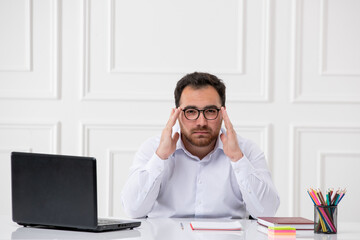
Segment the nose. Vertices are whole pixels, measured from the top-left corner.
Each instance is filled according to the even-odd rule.
[[[207,125],[207,120],[204,116],[204,112],[200,112],[200,114],[197,120],[196,119],[196,124],[200,126],[204,126]]]

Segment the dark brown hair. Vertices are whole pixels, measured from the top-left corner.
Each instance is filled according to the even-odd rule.
[[[181,95],[185,87],[190,86],[195,89],[205,88],[203,87],[211,86],[215,88],[219,95],[221,100],[221,105],[225,107],[225,102],[226,98],[225,93],[226,88],[225,85],[222,80],[213,75],[212,75],[208,73],[194,72],[186,75],[181,79],[178,81],[176,87],[174,91],[175,103],[176,107],[179,107]]]

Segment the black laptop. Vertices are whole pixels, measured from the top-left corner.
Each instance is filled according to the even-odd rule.
[[[96,158],[86,157],[70,156],[47,154],[12,152],[11,157],[12,199],[12,217],[14,222],[24,226],[35,226],[98,232],[133,228],[140,226],[141,222],[137,221],[118,220],[108,219],[98,219],[97,208],[97,185],[96,162]]]

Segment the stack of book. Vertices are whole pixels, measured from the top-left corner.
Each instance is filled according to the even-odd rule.
[[[271,239],[284,239],[282,238],[291,239],[295,239],[296,237],[296,229],[292,227],[286,226],[288,227],[268,227],[268,238]]]
[[[299,236],[309,236],[313,235],[314,229],[314,222],[311,220],[305,218],[299,217],[259,217],[257,221],[259,225],[258,230],[264,233],[268,234],[269,232],[269,227],[273,228],[276,227],[288,227],[295,228],[296,230],[296,235]]]

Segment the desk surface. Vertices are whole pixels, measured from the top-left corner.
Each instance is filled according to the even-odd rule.
[[[183,240],[202,239],[207,240],[216,239],[237,240],[244,239],[257,240],[268,239],[267,235],[257,230],[258,226],[257,221],[243,220],[239,220],[243,227],[243,231],[192,231],[188,223],[193,219],[144,219],[141,226],[133,230],[125,230],[101,233],[96,233],[56,230],[48,229],[28,228],[22,227],[11,221],[10,217],[6,216],[0,216],[0,239],[85,239],[89,240],[94,239],[130,239],[134,240],[138,239],[145,240]],[[339,223],[338,226],[339,231],[336,235],[314,234],[310,236],[297,237],[297,239],[337,240],[346,239],[360,239],[360,228],[359,223]],[[181,229],[180,222],[184,224],[184,230]],[[225,221],[223,220],[209,220],[206,221]]]

